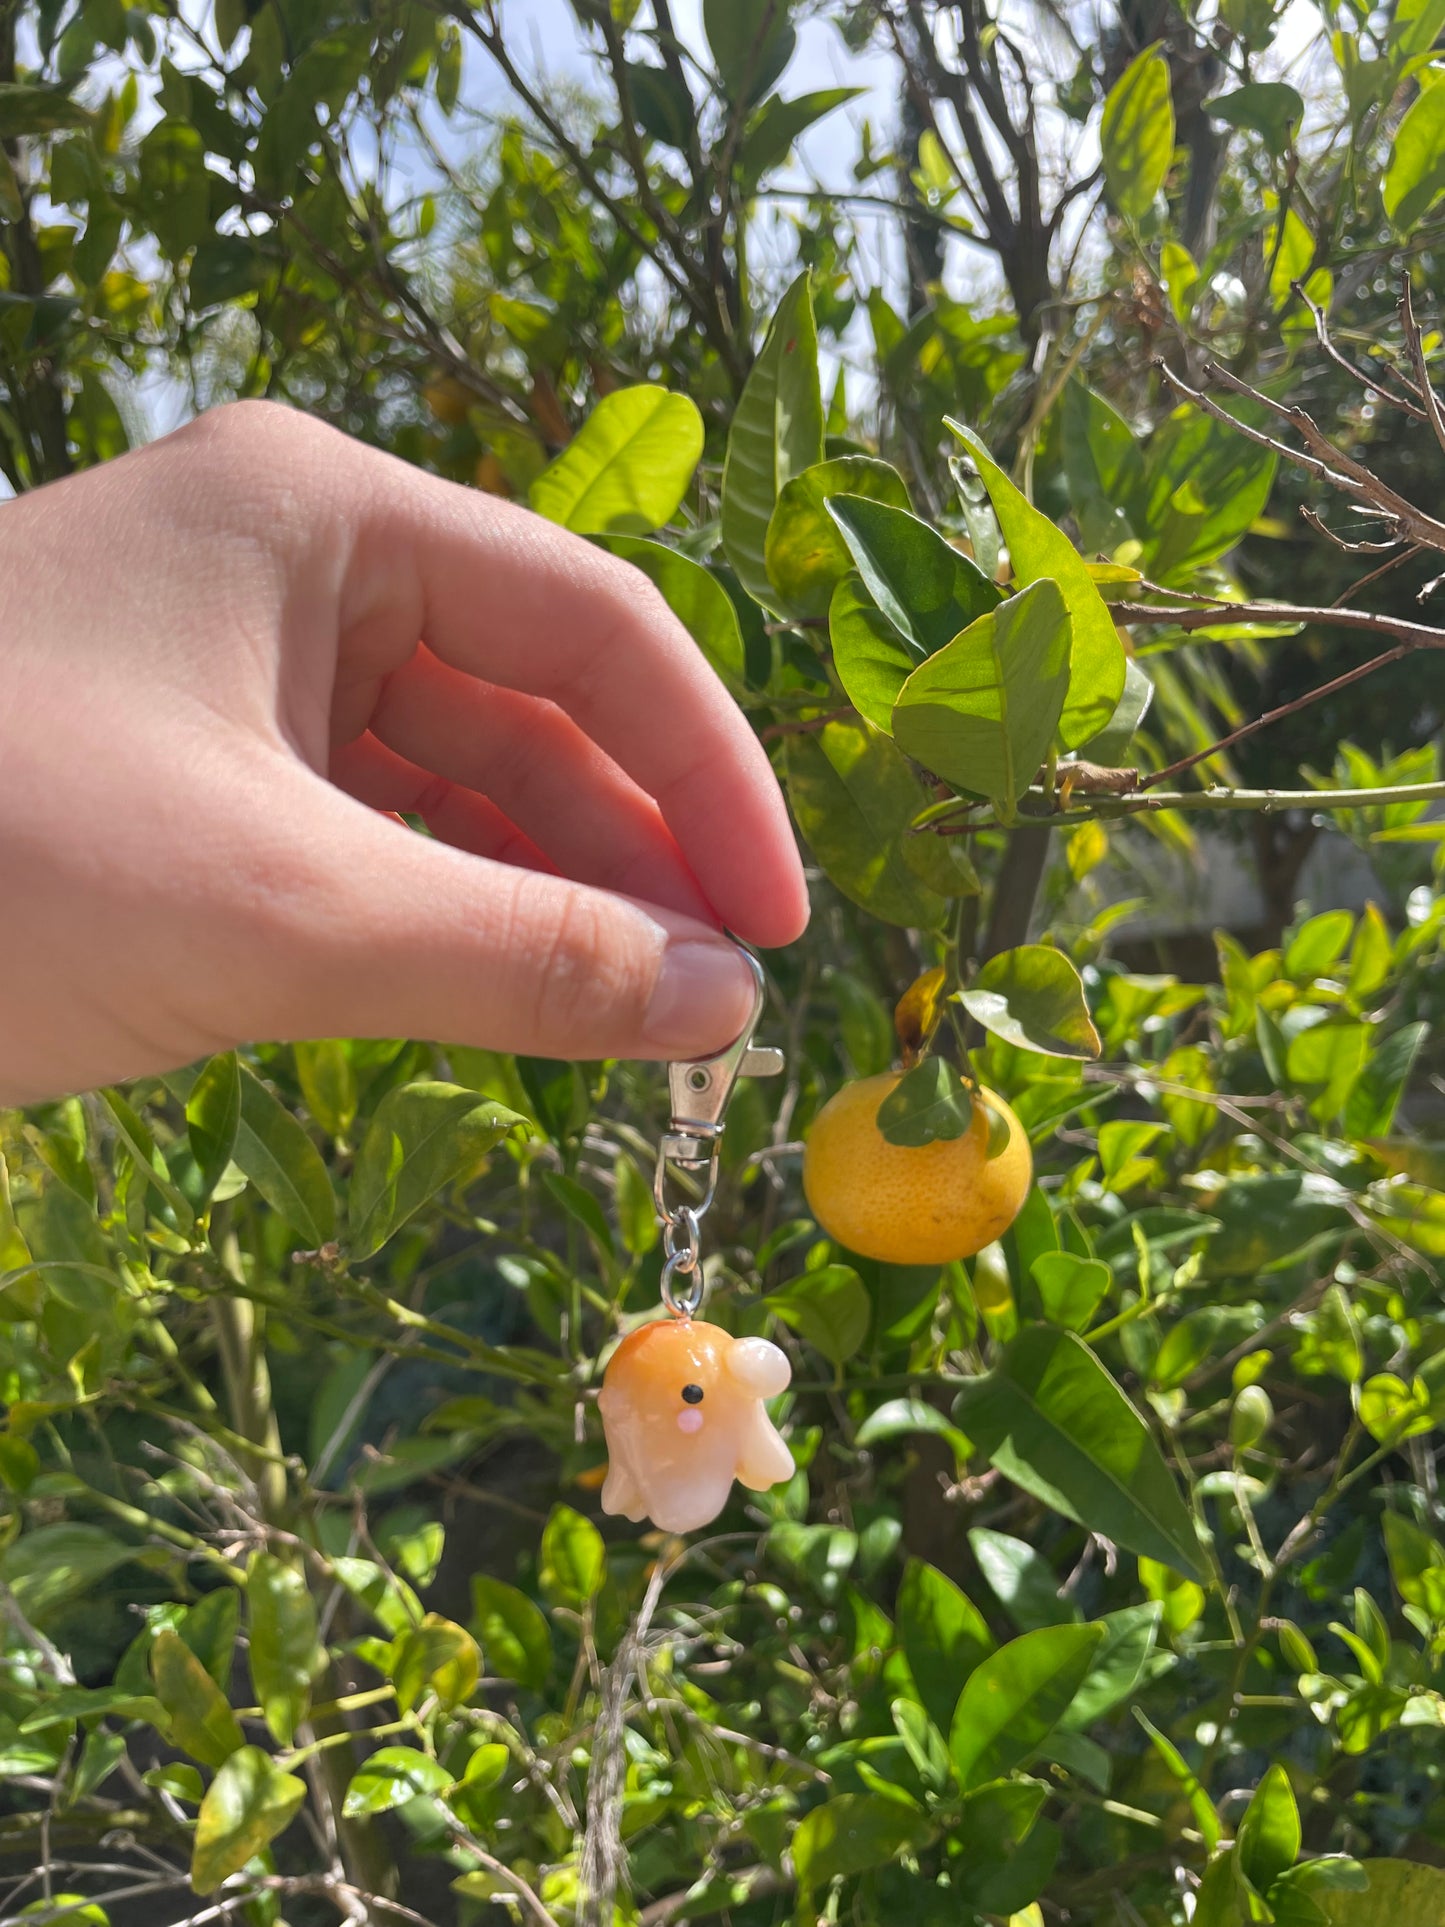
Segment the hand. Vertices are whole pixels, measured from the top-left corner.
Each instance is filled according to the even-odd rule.
[[[250,402],[215,409],[159,443],[0,507],[0,1099],[12,1105],[175,1066],[249,1039],[411,1035],[546,1055],[672,1057],[724,1047],[748,1020],[752,985],[722,926],[761,946],[790,942],[807,921],[805,886],[785,812],[764,752],[691,640],[641,573],[522,509],[435,478],[276,404]],[[381,812],[418,812],[433,833],[425,839]]]

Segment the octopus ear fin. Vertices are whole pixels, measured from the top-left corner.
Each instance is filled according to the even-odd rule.
[[[754,1491],[764,1491],[792,1477],[796,1468],[790,1449],[760,1405],[755,1412],[755,1422],[747,1428],[742,1441],[737,1476],[740,1483]]]
[[[635,1522],[646,1517],[646,1502],[633,1476],[615,1457],[611,1462],[601,1493],[601,1507],[606,1514],[626,1516]]]

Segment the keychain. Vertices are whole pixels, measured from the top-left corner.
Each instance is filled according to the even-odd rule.
[[[701,1262],[700,1222],[714,1199],[726,1110],[739,1076],[774,1075],[782,1069],[782,1053],[751,1042],[765,1003],[764,977],[757,959],[744,951],[755,977],[754,1007],[746,1028],[731,1046],[714,1056],[670,1064],[671,1129],[659,1146],[653,1189],[666,1252],[660,1291],[668,1316],[639,1327],[621,1341],[607,1367],[599,1400],[610,1463],[600,1502],[603,1510],[680,1534],[708,1523],[723,1509],[735,1478],[753,1490],[765,1490],[794,1474],[792,1455],[766,1412],[764,1401],[787,1389],[790,1366],[781,1348],[760,1337],[736,1338],[718,1326],[695,1318],[706,1291]],[[707,1174],[704,1196],[695,1206],[667,1202],[668,1163]]]

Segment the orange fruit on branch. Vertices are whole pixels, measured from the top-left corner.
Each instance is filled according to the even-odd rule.
[[[881,1262],[912,1265],[939,1264],[972,1256],[1003,1235],[1019,1213],[1032,1181],[1032,1157],[1024,1127],[1003,1099],[985,1088],[975,1092],[970,1120],[962,1135],[909,1146],[888,1141],[878,1123],[878,1109],[902,1080],[902,1073],[890,1072],[844,1084],[818,1114],[807,1137],[803,1168],[803,1187],[814,1218],[831,1238],[853,1251]],[[996,1155],[989,1157],[992,1112]],[[1007,1127],[1007,1139],[999,1149],[1000,1123]]]

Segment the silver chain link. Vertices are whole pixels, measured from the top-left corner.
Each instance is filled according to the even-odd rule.
[[[668,1067],[672,1128],[659,1142],[652,1189],[666,1254],[660,1288],[664,1304],[673,1317],[689,1318],[699,1309],[706,1291],[701,1255],[700,1221],[713,1203],[718,1181],[720,1142],[729,1100],[739,1076],[771,1075],[782,1069],[781,1053],[753,1046],[752,1035],[763,1009],[765,990],[762,968],[757,959],[740,947],[739,953],[751,969],[755,985],[753,1010],[748,1025],[728,1049],[703,1058],[675,1061]],[[694,1174],[707,1170],[701,1199],[674,1202],[668,1196],[670,1162]],[[675,1288],[679,1274],[689,1279],[685,1290]]]
[[[654,1177],[654,1197],[662,1230],[666,1259],[660,1283],[660,1294],[669,1313],[676,1318],[692,1317],[701,1306],[706,1290],[701,1251],[701,1220],[714,1199],[718,1172],[718,1146],[713,1144],[704,1196],[696,1203],[673,1203],[667,1197],[667,1157],[660,1149]],[[679,1291],[676,1281],[681,1273],[689,1279],[686,1288]]]

